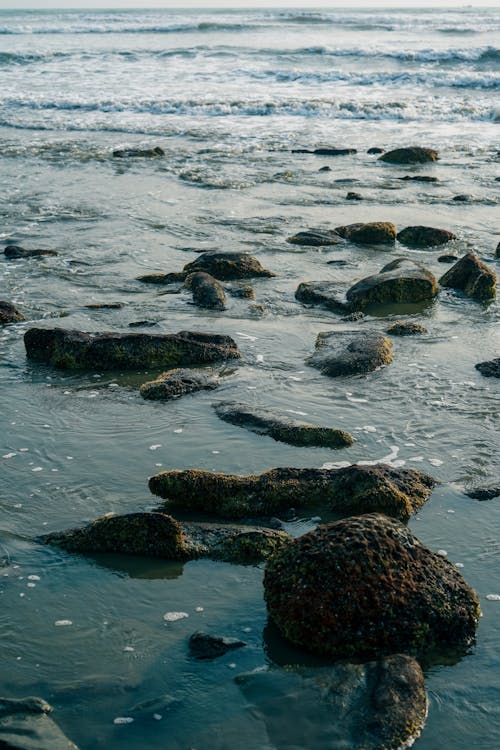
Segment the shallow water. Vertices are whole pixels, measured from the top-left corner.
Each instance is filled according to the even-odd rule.
[[[425,673],[432,706],[418,747],[429,750],[448,744],[458,749],[490,750],[500,744],[498,602],[485,597],[499,593],[500,505],[468,500],[463,487],[499,477],[498,381],[481,377],[473,364],[499,355],[499,303],[484,306],[446,290],[425,310],[383,310],[353,325],[326,311],[304,308],[293,299],[299,281],[319,278],[351,283],[401,255],[421,260],[439,276],[448,267],[436,261],[441,252],[344,247],[302,248],[285,243],[286,237],[307,227],[326,228],[360,220],[443,226],[460,237],[444,251],[474,250],[496,270],[498,170],[498,12],[475,11],[181,13],[0,13],[1,239],[26,246],[59,249],[59,257],[0,262],[0,296],[19,305],[29,321],[0,331],[2,520],[0,526],[0,575],[1,695],[39,694],[55,706],[55,719],[80,748],[213,748],[296,748],[293,721],[270,739],[262,715],[251,708],[234,676],[260,666],[298,660],[268,629],[259,569],[198,560],[184,565],[112,556],[85,558],[36,545],[31,538],[103,515],[157,507],[146,478],[161,469],[193,467],[239,473],[259,472],[274,466],[320,466],[359,461],[387,461],[424,470],[443,482],[410,526],[427,545],[447,552],[479,594],[483,610],[477,646],[457,664],[429,667]],[[138,320],[156,321],[151,333],[195,329],[228,333],[237,340],[244,360],[225,366],[223,384],[217,394],[199,393],[168,404],[145,402],[137,386],[155,373],[63,373],[26,361],[21,334],[34,324],[119,332]],[[192,306],[189,293],[174,294],[135,281],[142,273],[177,270],[205,249],[249,250],[278,277],[255,281],[256,300],[266,312],[253,311],[248,301],[231,299],[226,312],[204,312]],[[394,363],[365,377],[329,379],[305,364],[319,330],[380,329],[400,318],[424,323],[427,336],[394,339]],[[310,421],[341,427],[357,437],[353,447],[339,451],[289,447],[218,420],[211,401],[229,398],[280,408]],[[189,660],[186,640],[196,628],[241,637],[249,646],[208,664]],[[438,148],[442,157],[438,164],[409,168],[386,165],[365,153],[370,146],[394,147],[415,143]],[[111,159],[113,148],[161,145],[167,157],[157,160]],[[357,155],[332,158],[290,153],[291,147],[355,146]],[[130,723],[113,724],[136,704],[166,694],[162,708]],[[315,526],[311,518],[294,518],[285,527],[297,535]],[[405,173],[436,175],[440,183],[400,182]],[[122,301],[122,310],[88,310],[85,304]],[[364,202],[345,201],[347,190],[361,191]],[[166,623],[166,612],[186,612],[189,617]],[[467,204],[452,201],[457,193],[471,196]]]

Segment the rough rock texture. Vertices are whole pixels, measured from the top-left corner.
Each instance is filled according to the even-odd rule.
[[[226,305],[226,295],[221,285],[214,277],[207,273],[203,272],[195,272],[187,276],[185,282],[185,286],[192,291],[194,304],[200,307],[210,309],[224,310]]]
[[[400,522],[379,513],[345,519],[319,528],[294,541],[269,561],[264,578],[265,596],[270,616],[284,636],[293,643],[315,653],[332,658],[356,657],[363,658],[396,652],[419,653],[433,647],[466,648],[474,641],[480,610],[477,596],[452,564],[426,547]]]
[[[338,233],[334,231],[307,230],[287,238],[287,242],[298,245],[311,246],[324,246],[335,245],[341,243],[342,239]]]
[[[383,304],[400,304],[420,302],[434,299],[439,289],[437,280],[432,273],[416,262],[403,258],[398,258],[383,267],[379,273],[365,278],[353,285],[346,293],[346,299],[353,309],[364,309],[370,305]]]
[[[496,482],[467,489],[465,493],[467,496],[480,501],[485,501],[500,497],[500,482],[498,479]]]
[[[411,322],[396,322],[387,328],[386,332],[391,335],[404,336],[417,335],[427,333],[427,329],[423,326],[417,323]]]
[[[385,162],[400,164],[416,164],[434,162],[439,159],[439,155],[437,151],[428,148],[416,146],[408,147],[395,149],[387,152],[382,155],[379,159]]]
[[[28,358],[50,364],[61,369],[98,369],[102,370],[123,369],[140,369],[146,367],[176,366],[207,363],[219,360],[236,358],[240,356],[235,341],[228,336],[198,332],[182,332],[167,335],[138,333],[88,333],[58,328],[32,328],[27,331],[24,338]]]
[[[189,649],[190,653],[194,658],[202,660],[207,659],[212,659],[223,655],[230,651],[246,646],[246,643],[236,638],[227,637],[209,634],[203,632],[197,631],[189,638]]]
[[[227,422],[244,427],[260,434],[266,434],[278,441],[287,443],[295,446],[341,448],[351,445],[354,441],[353,437],[345,431],[328,427],[322,427],[313,425],[294,419],[276,410],[258,408],[245,403],[237,402],[220,402],[213,405],[218,417]]]
[[[19,322],[26,320],[25,316],[16,308],[13,304],[6,301],[0,301],[0,325],[4,325],[12,323]]]
[[[253,287],[249,285],[243,284],[238,286],[229,288],[227,290],[233,297],[243,299],[248,299],[255,300],[255,293]]]
[[[163,373],[154,380],[142,384],[140,388],[140,393],[143,398],[150,400],[157,400],[164,401],[202,390],[212,390],[218,387],[219,383],[218,378],[202,370],[194,370],[181,368],[177,368]]]
[[[473,253],[469,253],[464,256],[454,265],[440,278],[439,282],[442,286],[452,288],[463,291],[466,296],[474,298],[481,301],[492,299],[496,296],[496,286],[497,278],[495,272],[491,269]]]
[[[392,342],[380,333],[373,331],[332,331],[319,333],[316,342],[316,352],[306,360],[308,364],[317,368],[324,374],[333,377],[368,373],[392,362]]]
[[[272,277],[276,275],[261,266],[259,261],[249,254],[237,252],[206,252],[190,263],[186,264],[181,272],[164,274],[149,274],[141,277],[137,280],[147,283],[169,284],[185,280],[188,275],[195,272],[205,272],[220,280],[230,280],[260,277]]]
[[[396,226],[390,222],[373,222],[369,223],[358,223],[336,227],[335,230],[340,236],[357,244],[393,244],[397,234]]]
[[[334,312],[341,313],[349,312],[351,308],[347,303],[345,297],[344,290],[339,288],[338,282],[324,281],[307,281],[299,284],[295,293],[296,299],[304,304],[319,305],[328,309]]]
[[[164,150],[160,147],[155,147],[144,149],[122,149],[114,150],[112,154],[114,158],[148,157],[147,158],[164,156],[165,154]]]
[[[236,676],[236,681],[250,706],[251,715],[266,727],[269,740],[251,746],[251,750],[260,747],[275,747],[272,737],[281,737],[280,747],[292,748],[364,750],[401,750],[410,746],[420,733],[426,718],[428,704],[422,671],[418,663],[408,656],[398,654],[363,664],[338,663],[330,667],[273,669],[260,670]]]
[[[34,697],[19,699],[0,698],[0,748],[7,750],[78,750],[77,746],[67,738],[48,715],[52,711],[52,707],[42,699]]]
[[[492,360],[479,363],[475,365],[475,369],[477,369],[483,376],[488,377],[493,377],[500,378],[500,357]]]
[[[427,500],[434,484],[433,478],[414,470],[396,469],[387,465],[363,466],[355,464],[341,469],[274,468],[259,475],[242,476],[219,474],[197,469],[165,471],[150,478],[148,487],[152,493],[186,509],[201,511],[223,517],[236,518],[268,516],[290,508],[326,507],[340,514],[364,513],[377,511],[405,520]]]
[[[456,238],[456,235],[447,230],[424,226],[409,226],[400,231],[397,235],[397,240],[402,244],[411,248],[424,248],[438,246],[446,243]]]
[[[27,249],[14,245],[9,245],[5,247],[4,252],[5,257],[9,259],[17,259],[33,257],[52,256],[56,256],[59,254],[55,251],[46,249]]]

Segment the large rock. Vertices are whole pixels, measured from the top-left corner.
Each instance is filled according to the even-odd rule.
[[[475,367],[483,376],[488,377],[493,377],[500,378],[500,357],[492,360],[479,363],[476,364]]]
[[[349,312],[351,309],[346,300],[344,290],[340,288],[338,282],[326,281],[307,281],[299,284],[295,293],[296,299],[305,304],[322,306],[334,312],[341,313]]]
[[[77,746],[66,737],[48,714],[54,709],[42,699],[35,697],[18,699],[0,698],[0,748],[7,750],[78,750]]]
[[[396,226],[390,222],[372,222],[370,223],[357,223],[336,227],[335,230],[341,237],[358,244],[393,244],[396,238],[397,232]]]
[[[259,261],[248,253],[234,252],[205,252],[190,263],[186,264],[181,272],[164,274],[150,274],[140,277],[139,280],[146,283],[169,284],[185,280],[188,275],[195,272],[205,272],[220,280],[231,280],[261,277],[272,277],[276,275],[261,266]]]
[[[220,419],[230,423],[244,427],[260,434],[266,434],[278,441],[287,443],[295,446],[341,448],[351,445],[354,441],[353,437],[345,431],[328,427],[315,426],[289,417],[276,410],[257,408],[245,403],[237,402],[221,402],[212,405]]]
[[[346,298],[353,309],[361,310],[372,305],[381,304],[400,304],[421,302],[434,299],[439,289],[437,280],[432,273],[416,262],[403,258],[398,258],[383,267],[379,273],[365,278],[353,285],[346,293]]]
[[[190,289],[193,295],[193,300],[194,304],[200,307],[210,309],[224,310],[226,303],[226,295],[220,283],[214,277],[207,273],[203,272],[195,272],[190,274],[186,277],[185,284],[186,288]]]
[[[9,259],[20,259],[32,257],[55,256],[59,255],[56,251],[45,249],[28,249],[15,245],[9,245],[5,247],[4,252],[5,257]]]
[[[185,365],[210,363],[218,360],[240,358],[236,343],[229,336],[197,332],[184,331],[168,335],[137,333],[89,333],[58,328],[32,328],[26,332],[24,339],[28,358],[49,364],[61,369],[98,369],[102,370],[174,367]]]
[[[26,320],[25,316],[11,303],[6,301],[0,301],[0,325],[5,325]]]
[[[287,238],[287,242],[298,245],[311,246],[324,246],[335,245],[341,243],[342,239],[338,233],[332,230],[332,231],[307,230],[296,234]]]
[[[343,749],[350,750],[398,750],[409,747],[420,733],[427,715],[427,699],[422,671],[417,661],[408,656],[397,654],[363,664],[339,663],[329,667],[273,669],[260,669],[235,677],[254,719],[258,719],[266,727],[269,738],[279,737],[281,741],[276,744],[270,739],[269,744],[251,744],[251,750],[266,747],[324,750]]]
[[[405,520],[427,500],[434,484],[433,478],[414,470],[396,469],[387,465],[364,466],[354,465],[338,469],[275,468],[258,475],[240,476],[193,469],[165,471],[149,478],[149,488],[152,493],[184,509],[201,511],[223,517],[236,518],[270,516],[288,509],[325,507],[339,514],[365,513],[377,511]]]
[[[156,146],[151,148],[141,149],[136,149],[132,148],[128,149],[118,149],[113,151],[112,154],[114,158],[128,158],[143,157],[148,158],[161,157],[165,155],[164,150],[160,147]]]
[[[379,513],[345,519],[321,527],[296,540],[270,560],[265,571],[265,598],[271,618],[285,637],[297,646],[329,658],[364,658],[397,652],[422,653],[431,648],[467,648],[473,643],[480,611],[478,597],[452,564],[426,547],[400,522]]]
[[[218,387],[220,379],[202,370],[194,370],[181,368],[177,368],[163,373],[153,381],[149,381],[141,385],[140,389],[140,393],[143,398],[150,400],[157,400],[164,401],[173,399],[184,395],[202,390],[212,390]]]
[[[495,272],[491,269],[473,253],[469,253],[464,256],[456,263],[440,278],[439,283],[443,286],[463,291],[466,296],[482,301],[493,299],[496,294],[496,286],[497,278]]]
[[[385,162],[400,164],[419,164],[423,163],[434,162],[438,160],[439,156],[438,152],[432,149],[418,146],[414,146],[410,147],[407,147],[395,149],[387,152],[378,158]]]
[[[452,240],[456,239],[456,235],[447,230],[424,226],[409,226],[400,231],[397,235],[397,240],[402,244],[411,248],[424,248],[442,245]]]
[[[316,343],[316,352],[306,360],[308,364],[318,369],[324,374],[333,377],[368,373],[392,362],[392,342],[386,337],[378,332],[365,330],[366,331],[335,331],[319,332]]]

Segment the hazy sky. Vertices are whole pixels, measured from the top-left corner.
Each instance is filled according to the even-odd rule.
[[[324,0],[319,2],[309,3],[305,0],[244,0],[240,2],[236,0],[148,0],[142,4],[136,0],[0,0],[0,9],[37,9],[54,8],[67,9],[90,8],[98,9],[117,8],[199,8],[203,9],[216,8],[224,8],[229,9],[289,7],[309,9],[316,8],[326,8],[345,7],[349,8],[376,7],[463,7],[467,5],[477,7],[498,7],[500,0],[471,0],[461,3],[455,0]]]

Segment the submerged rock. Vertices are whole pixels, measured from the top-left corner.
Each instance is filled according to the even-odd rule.
[[[424,226],[409,226],[400,231],[397,235],[397,240],[402,244],[411,248],[424,248],[438,246],[446,243],[456,238],[456,235],[447,230]]]
[[[84,306],[85,308],[98,310],[101,309],[120,309],[124,307],[124,303],[116,302],[110,303],[91,303]]]
[[[398,178],[404,181],[413,181],[429,183],[435,183],[440,182],[438,178],[434,176],[424,175],[405,175],[405,176]]]
[[[367,150],[367,154],[373,155],[374,154],[382,154],[384,153],[384,149],[379,147],[372,147]]]
[[[355,201],[363,200],[363,196],[359,193],[357,192],[351,191],[346,194],[346,199],[349,200],[357,200]]]
[[[220,419],[229,423],[244,427],[260,434],[266,434],[278,441],[287,443],[295,446],[341,448],[351,445],[354,441],[353,437],[345,431],[328,427],[315,426],[298,420],[292,419],[276,410],[257,408],[241,402],[221,402],[212,405]]]
[[[324,246],[335,245],[341,243],[342,239],[336,231],[325,231],[307,230],[287,238],[287,242],[298,245],[311,246]]]
[[[455,255],[449,254],[438,256],[437,261],[441,263],[453,263],[460,259],[459,258],[459,257]]]
[[[319,305],[337,313],[344,313],[350,311],[350,307],[346,301],[344,292],[340,290],[337,282],[323,281],[309,281],[300,283],[295,293],[296,299],[304,304]]]
[[[480,610],[478,597],[451,563],[425,546],[399,521],[379,513],[348,518],[323,526],[295,540],[268,562],[264,578],[265,596],[270,616],[283,635],[293,643],[309,651],[331,658],[368,657],[394,653],[421,653],[431,648],[468,648],[474,641]]]
[[[380,160],[391,163],[402,164],[416,164],[434,162],[438,160],[439,156],[438,152],[432,149],[418,146],[413,146],[411,147],[407,147],[395,149],[387,152],[380,156]]]
[[[467,489],[464,493],[469,497],[481,501],[485,501],[500,497],[500,480],[497,480],[496,482]]]
[[[243,284],[236,287],[229,288],[225,291],[228,291],[234,298],[248,299],[255,300],[255,293],[253,287],[249,285]]]
[[[358,244],[393,244],[397,234],[396,226],[390,222],[373,222],[369,223],[358,223],[336,227],[335,230],[341,237]]]
[[[224,310],[226,301],[226,296],[220,283],[214,277],[207,273],[203,272],[196,272],[188,275],[184,283],[186,287],[192,291],[194,304],[202,308]]]
[[[11,303],[6,301],[0,301],[0,325],[5,325],[26,320],[25,316]]]
[[[455,196],[451,199],[455,202],[468,202],[471,200],[471,196],[466,194],[459,194]]]
[[[10,750],[78,750],[77,746],[68,739],[48,715],[54,709],[42,699],[35,697],[18,699],[0,698],[0,747]]]
[[[204,272],[210,274],[218,280],[231,280],[261,277],[274,277],[275,274],[262,267],[259,261],[248,253],[232,252],[204,252],[197,259],[185,265],[181,272],[164,274],[149,274],[138,278],[141,282],[161,284],[167,284],[184,281],[189,274],[196,272]]]
[[[467,253],[440,278],[439,282],[443,287],[447,287],[463,291],[466,296],[482,301],[493,299],[496,294],[496,284],[497,278],[495,272],[491,269],[473,253]]]
[[[483,376],[488,377],[493,377],[500,378],[500,357],[492,360],[479,363],[475,365],[475,369],[477,369]]]
[[[339,469],[276,468],[259,475],[240,476],[215,473],[197,469],[165,471],[151,477],[149,481],[149,488],[152,493],[184,509],[201,511],[222,517],[235,518],[270,516],[291,508],[304,508],[325,507],[339,514],[365,513],[373,511],[382,512],[406,521],[428,498],[434,483],[433,478],[414,470],[396,469],[387,465],[365,466],[354,465]]]
[[[9,259],[18,259],[34,257],[52,256],[56,256],[59,254],[55,251],[46,249],[27,249],[14,245],[9,245],[5,247],[4,252],[5,257]]]
[[[175,367],[180,365],[203,364],[225,359],[232,359],[240,357],[236,343],[229,336],[199,332],[184,331],[169,335],[138,333],[89,333],[58,328],[31,328],[25,333],[24,340],[28,359],[47,363],[61,369],[98,369],[102,370],[123,369],[159,368],[163,366]]]
[[[411,322],[396,322],[387,328],[387,333],[391,335],[404,336],[414,335],[418,335],[427,333],[427,329],[423,326],[417,323]]]
[[[357,150],[353,148],[320,147],[313,150],[305,149],[296,149],[292,150],[292,153],[308,154],[312,154],[324,156],[334,156],[356,154]]]
[[[203,632],[197,631],[189,638],[189,649],[190,653],[194,658],[202,660],[207,659],[212,659],[223,655],[230,651],[246,646],[247,644],[239,639],[209,634]]]
[[[331,331],[319,333],[316,342],[316,352],[306,360],[308,364],[318,369],[324,374],[333,377],[368,373],[392,362],[392,342],[380,333],[373,331]]]
[[[123,158],[144,157],[148,158],[155,157],[160,157],[165,155],[165,151],[159,146],[145,149],[120,149],[114,150],[112,154],[114,158]]]
[[[218,387],[219,383],[219,378],[202,370],[195,370],[178,368],[167,371],[158,376],[155,380],[146,382],[140,386],[140,393],[143,398],[150,400],[170,400],[184,395],[202,390],[212,390]]]
[[[370,305],[383,304],[402,304],[420,302],[434,299],[439,289],[437,280],[432,273],[416,262],[405,258],[398,258],[383,267],[379,273],[365,278],[353,285],[346,293],[346,299],[353,309],[364,309]]]

